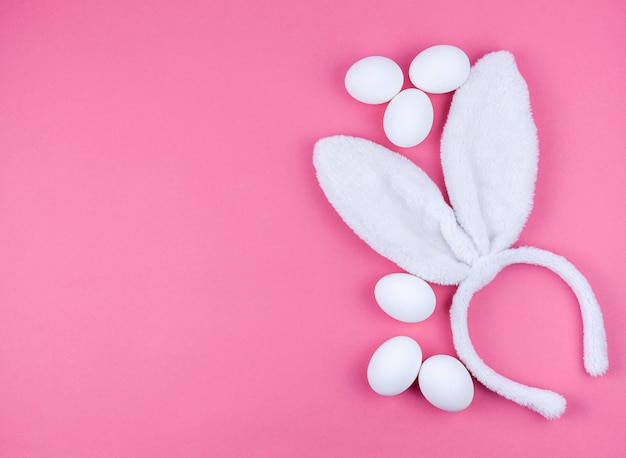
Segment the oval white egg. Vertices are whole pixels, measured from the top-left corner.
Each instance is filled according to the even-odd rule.
[[[431,404],[440,409],[452,412],[460,411],[466,408],[471,404],[474,394],[474,383],[468,371],[462,363],[457,359],[448,355],[434,355],[424,361],[419,372],[418,383],[421,391],[424,396]]]
[[[425,281],[413,275],[406,273],[394,273],[382,277],[377,283],[374,289],[374,293],[376,301],[382,310],[390,316],[400,321],[410,323],[414,323],[422,321],[428,318],[434,311],[436,304],[436,298],[433,290]]]
[[[399,394],[407,390],[415,381],[418,375],[422,361],[422,349],[416,341],[406,336],[397,336],[386,341],[376,350],[370,360],[367,370],[367,376],[369,384],[376,393],[386,396],[391,396]]]
[[[350,67],[346,74],[344,83],[349,94],[357,100],[369,104],[380,104],[390,101],[394,96],[400,92],[404,81],[404,77],[401,68],[392,60],[386,57],[380,56],[372,56],[361,59]]]
[[[469,76],[470,68],[470,62],[468,56],[460,49],[454,46],[448,45],[438,45],[426,49],[416,56],[410,65],[409,70],[409,78],[413,85],[426,92],[437,94],[446,93],[455,90],[462,85]]]
[[[383,121],[383,128],[387,137],[394,145],[407,148],[417,145],[425,139],[432,128],[434,115],[432,103],[426,94],[420,90],[412,88],[402,91],[391,100],[385,111]]]

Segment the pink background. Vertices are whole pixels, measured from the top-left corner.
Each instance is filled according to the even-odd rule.
[[[625,456],[626,284],[624,193],[625,141],[626,4],[621,0],[503,2],[499,0],[379,1],[97,1],[5,1],[0,4],[0,457],[407,456]],[[568,398],[568,410],[561,420],[549,421],[478,386],[473,405],[456,415],[436,410],[414,389],[392,399],[371,392],[364,375],[370,355],[381,342],[401,333],[416,338],[427,355],[453,352],[447,312],[454,288],[437,287],[438,308],[424,323],[408,325],[392,320],[377,308],[371,292],[377,279],[399,269],[367,247],[340,221],[317,186],[311,161],[312,144],[320,137],[340,133],[366,137],[391,147],[381,132],[383,106],[367,106],[350,99],[343,87],[343,74],[354,61],[374,53],[394,58],[405,70],[418,51],[440,42],[459,45],[474,61],[490,50],[512,50],[529,85],[542,149],[534,210],[519,243],[539,246],[566,256],[586,275],[596,292],[606,320],[611,366],[606,377],[591,379],[582,368],[582,324],[573,294],[555,275],[537,267],[513,266],[473,301],[469,324],[479,353],[493,368],[519,381],[556,390]],[[436,123],[428,141],[403,152],[442,184],[437,145],[451,96],[435,96]]]

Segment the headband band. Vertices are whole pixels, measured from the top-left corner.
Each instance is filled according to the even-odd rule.
[[[563,257],[548,251],[532,247],[522,247],[502,251],[475,264],[469,275],[460,284],[453,298],[450,313],[454,345],[459,357],[478,381],[491,390],[510,400],[535,411],[549,419],[557,418],[565,412],[566,402],[564,397],[549,390],[534,388],[511,380],[497,373],[483,362],[473,346],[468,329],[468,311],[473,295],[488,284],[507,266],[520,263],[545,267],[560,276],[570,287],[578,300],[581,311],[583,326],[584,365],[587,372],[593,376],[603,375],[608,368],[608,361],[606,339],[600,308],[588,282],[572,264]]]

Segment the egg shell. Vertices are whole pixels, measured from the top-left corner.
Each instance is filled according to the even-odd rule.
[[[384,131],[387,137],[394,145],[407,148],[415,146],[423,141],[427,136],[431,129],[433,124],[434,114],[432,103],[427,95],[423,91],[412,88],[403,90],[390,101],[384,113],[383,124]]]
[[[419,373],[418,384],[423,395],[434,406],[445,411],[454,412],[463,410],[471,404],[474,396],[474,383],[469,373],[463,364],[457,359],[448,355],[434,355],[425,360],[422,365]]]
[[[391,317],[403,322],[412,323],[423,321],[433,314],[436,304],[436,299],[435,294],[431,287],[423,280],[413,275],[406,273],[392,273],[381,278],[377,283],[374,289],[375,298],[381,309]]]
[[[438,94],[450,92],[455,90],[462,85],[469,76],[470,68],[470,61],[467,55],[460,49],[454,46],[448,45],[438,45],[426,49],[417,55],[413,60],[409,68],[409,78],[413,85],[422,90],[429,93]]]
[[[367,376],[369,384],[376,393],[386,396],[394,396],[407,390],[415,381],[418,375],[422,361],[422,349],[416,341],[406,336],[398,336],[388,340],[378,347],[372,356],[367,369]]]
[[[380,104],[390,101],[395,95],[399,93],[404,82],[404,75],[399,65],[389,58],[381,56],[372,56],[361,59],[350,67],[346,74],[344,82],[346,88],[349,94],[358,101],[369,104]]]

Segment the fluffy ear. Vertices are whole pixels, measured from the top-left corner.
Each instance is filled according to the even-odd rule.
[[[346,136],[336,136],[318,140],[314,150],[314,162],[319,182],[328,200],[347,224],[372,248],[407,271],[424,279],[438,284],[457,284],[468,274],[470,259],[476,255],[469,239],[457,225],[452,210],[444,201],[440,191],[425,173],[406,158],[370,141]]]
[[[455,93],[441,141],[441,156],[445,180],[450,200],[459,223],[474,242],[481,256],[496,252],[508,247],[516,241],[532,208],[534,188],[537,173],[538,143],[535,124],[532,117],[527,86],[517,68],[512,54],[504,50],[483,56],[473,67],[468,79]]]

